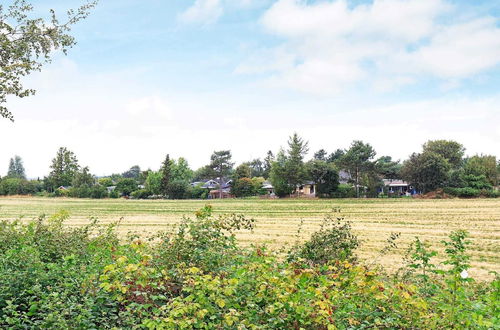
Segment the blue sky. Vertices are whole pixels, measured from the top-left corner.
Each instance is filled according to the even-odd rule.
[[[79,44],[66,56],[56,53],[52,64],[26,79],[25,85],[37,89],[37,95],[27,99],[9,101],[17,122],[0,121],[0,139],[12,141],[1,148],[0,161],[7,169],[8,159],[15,154],[23,156],[29,177],[44,176],[58,147],[66,146],[75,152],[83,165],[87,165],[98,175],[123,171],[135,164],[156,169],[166,153],[187,158],[193,167],[204,166],[213,150],[231,149],[237,162],[264,156],[268,149],[275,151],[286,144],[287,136],[296,131],[309,141],[312,150],[346,148],[354,138],[371,143],[379,154],[404,159],[429,139],[454,139],[464,144],[468,154],[485,153],[500,155],[500,1],[404,0],[342,1],[254,0],[102,0],[89,17],[72,30]],[[37,0],[36,13],[46,13],[50,7],[62,12],[65,8],[78,6],[79,1]]]

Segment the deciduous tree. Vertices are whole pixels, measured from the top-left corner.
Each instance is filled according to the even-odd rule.
[[[15,157],[10,159],[8,173],[7,172],[7,177],[11,178],[26,179],[26,176],[24,166],[21,157],[16,155]]]
[[[76,155],[65,147],[61,147],[58,151],[55,158],[53,159],[50,167],[51,171],[49,175],[48,180],[52,189],[56,189],[61,186],[67,186],[71,185],[73,180],[75,176],[80,167],[77,160]]]
[[[69,33],[70,29],[74,24],[88,16],[90,9],[96,5],[96,1],[88,1],[76,10],[68,10],[66,19],[62,21],[57,17],[54,10],[50,10],[50,19],[32,17],[34,12],[33,6],[25,0],[13,0],[10,5],[0,3],[0,116],[11,120],[15,118],[6,106],[7,96],[11,95],[19,97],[25,97],[34,94],[34,90],[24,88],[21,81],[23,77],[28,75],[34,71],[40,71],[43,65],[51,60],[53,50],[60,50],[65,54],[75,44],[75,40]]]

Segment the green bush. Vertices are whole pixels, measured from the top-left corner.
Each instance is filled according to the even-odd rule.
[[[444,192],[453,196],[465,198],[469,198],[478,197],[481,195],[481,190],[468,187],[462,188],[452,188],[448,187],[443,189]]]
[[[205,206],[193,219],[185,218],[174,231],[164,233],[145,241],[131,237],[127,240],[118,240],[114,225],[102,227],[94,218],[87,226],[76,228],[63,226],[69,214],[63,211],[49,218],[41,217],[30,223],[15,221],[0,221],[0,327],[12,329],[52,328],[57,329],[145,328],[152,329],[328,329],[498,329],[498,318],[500,279],[478,284],[466,274],[470,262],[468,234],[463,231],[453,232],[443,243],[442,264],[432,261],[438,252],[429,250],[428,245],[418,239],[409,250],[404,275],[387,275],[376,266],[370,266],[356,261],[354,252],[358,243],[348,224],[335,217],[328,217],[320,231],[303,244],[298,244],[289,259],[264,247],[239,247],[236,240],[235,231],[254,228],[254,221],[241,215],[213,216],[211,207]]]
[[[146,199],[153,194],[148,190],[146,189],[139,189],[141,190],[137,190],[131,193],[130,196],[135,199]]]
[[[356,193],[354,188],[352,185],[346,184],[339,184],[336,191],[333,194],[332,192],[332,197],[335,198],[352,198],[356,197]]]
[[[288,259],[293,260],[301,259],[314,264],[326,264],[339,261],[347,261],[351,263],[356,262],[356,257],[354,253],[359,244],[357,236],[352,233],[351,224],[347,222],[341,217],[335,217],[329,214],[323,221],[320,230],[312,234],[311,238],[304,243],[294,247],[290,252]]]

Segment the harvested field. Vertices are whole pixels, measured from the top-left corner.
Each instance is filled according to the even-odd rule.
[[[415,199],[363,199],[307,200],[287,199],[283,200],[235,199],[210,201],[216,214],[227,213],[241,213],[256,219],[256,230],[252,233],[243,233],[238,236],[242,244],[266,244],[273,248],[278,248],[295,242],[298,228],[302,218],[304,222],[301,238],[304,239],[318,228],[322,218],[334,208],[340,209],[340,214],[352,223],[355,231],[363,241],[360,251],[361,257],[372,260],[384,246],[386,240],[392,232],[398,232],[402,235],[398,241],[399,249],[388,255],[380,256],[377,260],[391,270],[397,269],[401,262],[404,251],[412,239],[417,235],[431,243],[435,249],[442,251],[441,242],[452,230],[465,229],[470,232],[473,243],[470,251],[473,258],[471,275],[481,279],[490,278],[489,271],[500,271],[500,199],[453,199],[437,200]],[[150,200],[98,200],[50,198],[9,197],[0,199],[0,219],[34,218],[41,214],[52,214],[62,209],[69,211],[71,216],[68,225],[78,226],[89,222],[89,217],[98,217],[104,224],[123,218],[119,231],[124,235],[132,231],[142,235],[146,235],[162,230],[167,230],[183,216],[189,216],[208,202],[199,200],[166,201]]]

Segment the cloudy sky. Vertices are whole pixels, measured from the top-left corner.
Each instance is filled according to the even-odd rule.
[[[93,173],[100,175],[124,171],[135,164],[156,170],[167,152],[174,157],[184,156],[194,168],[207,164],[213,150],[231,149],[236,162],[264,156],[268,149],[275,151],[286,144],[287,137],[295,131],[309,141],[311,150],[346,148],[354,138],[371,143],[379,154],[404,159],[429,139],[454,139],[464,144],[468,154],[485,153],[500,155],[500,2],[492,0],[351,0],[102,0],[91,16],[73,30],[79,44],[66,56],[56,53],[52,64],[25,80],[25,86],[37,89],[37,96],[24,99],[10,99],[8,104],[16,117],[15,123],[0,119],[0,175],[6,174],[9,158],[16,154],[22,156],[29,177],[45,176],[58,147],[65,146],[75,152],[82,165],[88,165]],[[46,13],[51,7],[62,12],[68,7],[77,6],[78,1],[36,0],[37,12]]]

